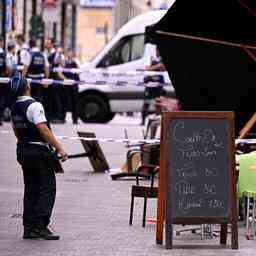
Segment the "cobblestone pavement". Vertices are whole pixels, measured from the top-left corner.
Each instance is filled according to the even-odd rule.
[[[22,240],[22,223],[21,219],[23,186],[21,172],[15,160],[15,140],[12,134],[4,134],[0,132],[0,228],[0,256],[91,256],[103,255],[114,256],[172,255],[177,256],[187,255],[191,256],[232,255],[251,256],[256,255],[256,241],[247,241],[244,236],[244,229],[240,228],[239,233],[240,250],[223,249],[217,246],[219,238],[206,238],[202,241],[199,235],[187,233],[175,238],[174,245],[189,244],[194,245],[200,243],[204,247],[183,247],[172,250],[166,250],[161,246],[155,245],[155,223],[147,223],[146,227],[142,229],[142,199],[136,199],[133,227],[128,225],[130,199],[129,195],[131,186],[134,182],[133,180],[125,181],[112,181],[107,174],[93,172],[88,160],[82,159],[70,160],[64,164],[65,173],[57,176],[57,197],[51,226],[61,235],[60,241],[34,241]],[[76,135],[77,130],[95,131],[97,136],[118,138],[123,136],[123,128],[125,124],[131,138],[141,138],[141,127],[137,125],[139,120],[121,117],[121,121],[114,120],[110,125],[84,125],[72,126],[71,124],[57,125],[53,127],[56,133],[60,135]],[[125,157],[126,150],[123,144],[102,144],[102,148],[111,167],[121,166]],[[69,153],[77,153],[83,150],[79,142],[63,141]],[[156,218],[156,199],[148,202],[148,218]],[[9,129],[9,125],[5,123],[4,127],[0,127],[0,131]],[[213,245],[208,249],[207,244]],[[179,229],[184,227],[175,227]]]

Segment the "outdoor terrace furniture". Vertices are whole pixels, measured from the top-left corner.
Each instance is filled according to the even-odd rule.
[[[248,240],[252,238],[253,239],[255,238],[256,226],[255,220],[256,210],[256,152],[250,152],[252,153],[240,155],[239,160],[239,167],[238,190],[238,197],[244,200],[244,204],[243,206],[246,224],[246,237]]]
[[[142,226],[145,227],[146,220],[147,200],[149,198],[157,198],[158,193],[158,189],[154,185],[155,177],[156,175],[159,171],[159,167],[154,165],[143,165],[138,168],[136,178],[136,185],[133,185],[131,189],[131,199],[130,212],[129,225],[132,225],[133,219],[134,201],[135,197],[137,197],[144,198],[143,213]],[[139,178],[140,174],[145,172],[145,169],[150,176],[150,184],[146,186],[147,185],[140,185],[139,182]]]

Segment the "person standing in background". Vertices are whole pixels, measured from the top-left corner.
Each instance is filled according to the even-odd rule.
[[[48,98],[47,111],[49,118],[52,123],[56,123],[61,124],[65,122],[64,119],[63,98],[63,87],[58,84],[50,87],[48,91]],[[54,68],[63,67],[64,61],[64,56],[62,52],[62,50],[58,45],[54,43],[52,39],[47,39],[46,42],[46,47],[48,54],[48,59],[50,66],[50,78],[56,80],[62,80],[64,79],[64,75],[60,72],[54,72],[53,70]]]
[[[77,84],[70,86],[66,86],[64,87],[65,97],[65,109],[66,111],[70,110],[72,112],[72,116],[73,124],[78,124],[78,84]],[[77,64],[75,53],[73,49],[69,48],[66,53],[64,67],[68,69],[74,69],[72,68],[78,69],[79,67],[78,62]],[[65,78],[74,80],[78,82],[80,81],[79,75],[77,73],[65,72],[64,73]]]
[[[17,52],[18,68],[21,69],[21,73],[23,77],[25,77],[28,71],[31,55],[30,57],[29,49],[28,45],[25,43],[25,39],[23,35],[22,34],[18,34],[16,37],[16,41],[19,48]]]
[[[54,46],[54,40],[51,38],[47,38],[45,42],[44,49],[44,54],[48,61],[49,65],[49,78],[54,79],[54,75],[51,70],[53,67],[53,61],[55,54],[56,50]],[[43,91],[43,98],[45,103],[45,107],[46,115],[48,118],[49,123],[53,118],[53,90],[52,86],[49,86],[48,89]]]
[[[40,50],[37,46],[36,44],[36,40],[32,39],[31,38],[29,42],[30,52],[30,57],[28,61],[28,67],[26,76],[29,78],[34,79],[41,80],[39,79],[49,78],[49,63],[46,57]],[[36,99],[38,101],[42,103],[43,103],[43,90],[48,87],[38,83],[31,84],[32,93],[32,97]]]
[[[5,77],[7,73],[6,58],[6,54],[4,50],[4,40],[1,36],[0,39],[0,77]],[[7,91],[7,85],[2,83],[0,83],[0,125],[2,125],[3,114],[5,107],[5,102]]]
[[[166,71],[166,69],[162,61],[162,59],[160,55],[159,49],[157,47],[156,50],[156,56],[152,56],[151,58],[151,62],[150,65],[146,66],[146,71],[157,71],[161,72],[162,70],[162,72]]]
[[[17,54],[16,56],[16,51],[15,46],[16,48],[15,42],[11,41],[7,43],[7,53],[6,57],[7,73],[10,78],[11,77],[17,69],[18,63]]]
[[[142,117],[141,121],[141,125],[145,125],[145,121],[148,114],[151,113],[156,112],[154,102],[157,97],[163,96],[167,93],[166,92],[163,88],[164,79],[163,75],[159,74],[160,75],[156,74],[157,75],[151,75],[144,78],[145,87],[144,94],[144,101],[142,109],[141,117]],[[155,71],[162,72],[166,70],[161,58],[159,50],[156,47],[156,56],[152,56],[150,65],[145,67],[146,72],[147,71]],[[152,83],[152,86],[149,84]]]
[[[47,58],[50,58],[50,55],[54,53],[55,53],[56,50],[54,46],[54,40],[51,38],[47,38],[45,42],[45,47],[44,45],[45,50],[45,54]]]
[[[60,103],[59,108],[58,115],[57,117],[59,121],[60,119],[60,123],[65,123],[66,107],[66,101],[65,94],[64,85],[61,85],[57,87],[58,89],[58,94]],[[65,54],[64,49],[61,45],[57,46],[57,53],[55,57],[55,62],[58,68],[64,68],[65,64]],[[62,71],[60,70],[56,73],[57,79],[58,80],[64,80],[65,78],[65,77]]]

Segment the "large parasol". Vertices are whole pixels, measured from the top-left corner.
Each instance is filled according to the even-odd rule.
[[[216,0],[212,1],[204,0],[176,0],[175,2],[162,19],[152,27],[148,29],[148,35],[157,45],[176,91],[176,96],[181,102],[183,110],[202,111],[235,111],[236,117],[236,135],[256,110],[256,60],[255,56],[256,48],[256,0]]]

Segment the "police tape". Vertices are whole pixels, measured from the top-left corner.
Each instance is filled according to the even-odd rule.
[[[77,85],[82,83],[82,81],[78,81],[69,79],[62,80],[46,79],[36,79],[26,78],[27,81],[34,84],[49,85]],[[7,77],[0,77],[0,84],[8,84],[11,80],[11,78]]]
[[[56,136],[58,139],[63,140],[70,140],[87,141],[96,141],[103,142],[120,143],[138,144],[153,144],[160,143],[160,140],[158,139],[123,139],[105,138],[97,138],[79,137],[61,136]]]
[[[148,83],[140,82],[133,82],[123,81],[109,82],[105,80],[91,81],[78,81],[70,79],[59,80],[53,79],[35,79],[27,78],[27,81],[33,84],[44,85],[52,85],[61,86],[61,85],[65,86],[86,85],[106,85],[123,86],[127,86],[131,85],[131,86],[152,87],[156,87],[160,86],[162,87],[172,85],[169,83],[149,82]],[[0,77],[0,84],[7,84],[12,80],[8,77]]]
[[[118,76],[133,76],[142,75],[147,76],[162,75],[167,72],[165,71],[154,71],[140,70],[120,71],[115,70],[99,69],[93,68],[93,69],[73,68],[56,67],[54,68],[50,68],[50,71],[56,73],[60,72],[63,73],[80,74],[82,73],[96,75],[101,75],[105,77]],[[24,67],[21,65],[20,65],[16,68],[20,71],[22,71]]]
[[[137,144],[156,144],[160,143],[160,140],[158,139],[123,139],[105,138],[96,138],[84,137],[60,136],[56,135],[55,137],[61,140],[65,140],[80,141],[94,141],[103,142],[118,143]],[[0,133],[3,134],[10,134],[12,133],[11,130],[0,130]]]
[[[101,75],[105,77],[118,76],[133,76],[142,75],[146,76],[165,75],[163,74],[167,72],[165,71],[153,71],[141,70],[121,71],[116,70],[98,69],[88,69],[70,68],[57,67],[50,70],[53,72],[59,72],[77,74],[84,73],[86,74]]]
[[[256,139],[236,139],[235,142],[235,144],[256,144]]]
[[[57,84],[68,85],[72,85],[76,82],[77,84],[77,81],[73,80],[62,80],[46,79],[36,79],[26,78],[27,81],[31,83],[45,85]],[[0,84],[8,84],[11,80],[11,78],[7,77],[0,77]]]
[[[84,137],[62,136],[58,136],[58,135],[55,137],[61,140],[65,140],[82,141],[95,141],[102,142],[121,143],[141,144],[156,144],[160,143],[160,139],[124,139],[104,138],[96,138]],[[238,144],[255,144],[256,146],[256,139],[236,139],[235,142],[236,146]],[[12,133],[11,130],[0,130],[0,134],[10,134]]]

